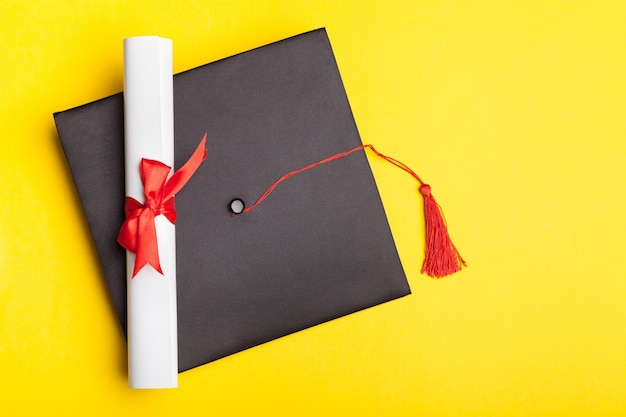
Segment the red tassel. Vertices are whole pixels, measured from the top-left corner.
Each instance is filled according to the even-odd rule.
[[[235,214],[247,213],[260,204],[276,187],[279,183],[300,173],[318,166],[347,156],[357,151],[369,149],[378,156],[413,176],[421,185],[419,189],[424,198],[425,204],[426,239],[425,258],[421,272],[433,277],[440,278],[460,271],[463,266],[467,266],[449,237],[446,224],[440,207],[433,198],[429,185],[424,183],[420,177],[410,168],[399,160],[385,155],[379,152],[370,144],[364,144],[344,152],[336,154],[286,174],[275,181],[253,205],[239,212],[234,212],[230,215],[234,218]]]
[[[419,189],[424,198],[425,217],[426,227],[426,240],[425,257],[421,272],[433,277],[440,278],[454,273],[460,271],[463,266],[467,265],[452,242],[449,236],[443,214],[441,208],[432,196],[429,184],[422,184]]]

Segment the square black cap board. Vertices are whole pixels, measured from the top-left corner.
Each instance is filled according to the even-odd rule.
[[[183,371],[288,334],[409,294],[409,289],[367,159],[361,151],[301,173],[280,184],[266,200],[250,212],[232,218],[227,205],[236,197],[250,205],[281,175],[361,144],[361,142],[325,29],[318,29],[174,75],[175,163],[177,169],[188,159],[206,131],[209,156],[176,198],[177,270],[179,370]],[[124,217],[123,97],[122,93],[55,114],[56,125],[85,213],[122,328],[126,328],[126,293],[125,250],[115,241]]]

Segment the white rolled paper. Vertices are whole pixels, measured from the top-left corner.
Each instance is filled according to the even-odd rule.
[[[132,278],[136,254],[127,251],[127,309],[129,384],[130,388],[175,388],[178,383],[175,227],[162,214],[155,218],[159,256],[163,275],[147,264]],[[139,170],[141,158],[157,160],[173,168],[174,163],[172,40],[153,36],[128,38],[124,40],[124,107],[126,194],[142,203],[145,199]]]

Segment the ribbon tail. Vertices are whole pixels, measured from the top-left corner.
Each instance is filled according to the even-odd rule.
[[[144,266],[149,265],[153,267],[158,272],[163,275],[159,259],[155,219],[154,214],[149,210],[143,210],[138,219],[137,248],[134,269],[131,278],[134,278],[137,274]]]
[[[207,133],[206,132],[197,148],[187,162],[178,170],[177,170],[167,182],[164,187],[163,200],[166,201],[173,197],[177,192],[181,190],[198,168],[200,164],[204,161],[208,153],[206,146]]]

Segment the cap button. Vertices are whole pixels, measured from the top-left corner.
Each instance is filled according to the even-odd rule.
[[[240,214],[244,211],[245,207],[245,204],[242,199],[236,198],[230,202],[229,207],[231,213],[236,214]]]

